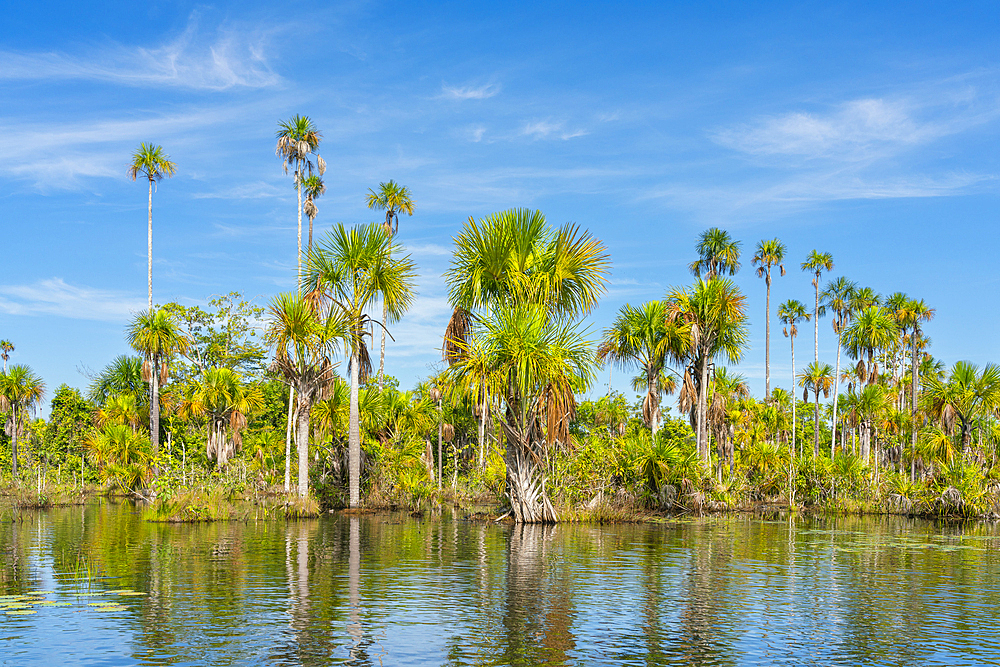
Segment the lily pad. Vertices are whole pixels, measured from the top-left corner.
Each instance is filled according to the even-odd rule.
[[[6,615],[19,616],[36,614],[38,612],[35,610],[16,610],[12,611],[6,611],[5,613]]]

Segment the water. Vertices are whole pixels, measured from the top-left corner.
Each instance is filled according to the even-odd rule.
[[[770,665],[1000,665],[1000,530],[990,524],[956,525],[883,518],[804,519],[770,522],[737,517],[695,519],[661,525],[520,527],[471,523],[452,516],[413,518],[406,515],[332,516],[312,521],[167,525],[144,523],[131,507],[105,504],[22,513],[18,521],[0,524],[0,595],[36,594],[30,599],[0,599],[0,665]]]

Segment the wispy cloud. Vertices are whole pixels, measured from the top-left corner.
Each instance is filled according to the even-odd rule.
[[[245,31],[230,27],[221,27],[213,34],[207,35],[200,31],[197,11],[191,15],[185,31],[171,41],[158,47],[148,48],[115,44],[80,54],[59,52],[31,53],[0,51],[0,79],[14,80],[75,79],[103,81],[134,86],[164,86],[216,90],[222,90],[235,87],[258,88],[277,85],[281,79],[271,68],[266,55],[267,33],[257,30]]]
[[[35,316],[40,315],[53,315],[73,319],[119,322],[127,320],[133,313],[146,307],[146,301],[124,292],[99,289],[68,284],[62,278],[52,278],[25,285],[0,285],[0,311],[9,315]]]
[[[289,191],[278,187],[272,184],[260,181],[212,192],[195,193],[190,196],[194,199],[258,199],[279,197],[284,198],[291,198]]]
[[[477,87],[454,87],[443,84],[441,95],[443,98],[456,100],[477,100],[488,99],[500,93],[501,86],[495,83],[491,83]]]
[[[570,130],[565,130],[563,122],[556,122],[545,120],[526,123],[521,129],[520,134],[526,136],[536,139],[545,139],[554,138],[565,140],[586,135],[590,132],[584,129]]]

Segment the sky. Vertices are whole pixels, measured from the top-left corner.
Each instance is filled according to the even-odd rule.
[[[381,219],[364,204],[367,191],[390,178],[411,188],[414,216],[401,218],[399,238],[419,267],[418,300],[387,342],[386,367],[407,388],[440,366],[440,339],[450,313],[444,280],[454,236],[467,219],[517,207],[540,209],[553,225],[575,222],[606,243],[612,263],[608,293],[586,322],[595,340],[623,305],[661,298],[670,287],[688,285],[698,234],[718,225],[742,243],[743,267],[734,280],[747,295],[752,345],[736,368],[759,396],[764,387],[765,291],[749,263],[758,240],[778,237],[788,246],[787,275],[773,279],[772,310],[785,299],[813,300],[813,287],[799,265],[813,249],[832,253],[836,269],[821,280],[844,276],[884,294],[900,291],[925,300],[937,313],[925,329],[942,361],[999,362],[997,296],[1000,54],[995,36],[1000,10],[996,3],[679,3],[254,2],[18,3],[3,0],[0,45],[0,335],[16,344],[10,362],[28,364],[44,378],[50,394],[62,383],[86,389],[91,374],[127,350],[123,327],[146,302],[146,184],[128,180],[125,166],[141,141],[162,145],[178,168],[154,193],[154,302],[204,306],[211,297],[236,290],[261,305],[296,282],[296,203],[293,185],[274,153],[276,123],[297,114],[308,115],[321,130],[327,192],[318,202],[317,230]],[[772,383],[790,385],[789,343],[772,320]],[[828,317],[820,320],[819,359],[834,363],[837,345]],[[812,361],[812,324],[797,338],[796,362]],[[614,370],[611,385],[631,395],[628,373]],[[591,394],[607,391],[608,373],[602,370]]]

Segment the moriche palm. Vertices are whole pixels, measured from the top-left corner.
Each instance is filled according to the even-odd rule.
[[[768,240],[763,240],[758,243],[752,262],[757,268],[755,272],[757,276],[765,278],[766,290],[766,326],[765,359],[765,399],[770,398],[770,302],[772,278],[772,269],[775,265],[779,268],[781,277],[785,275],[785,269],[783,265],[786,247],[778,238]]]
[[[135,182],[140,175],[148,179],[148,237],[147,241],[148,261],[148,307],[151,311],[153,307],[152,292],[152,196],[154,183],[160,181],[164,176],[172,177],[176,171],[176,165],[171,161],[160,145],[142,143],[133,155],[127,171],[129,177]]]

